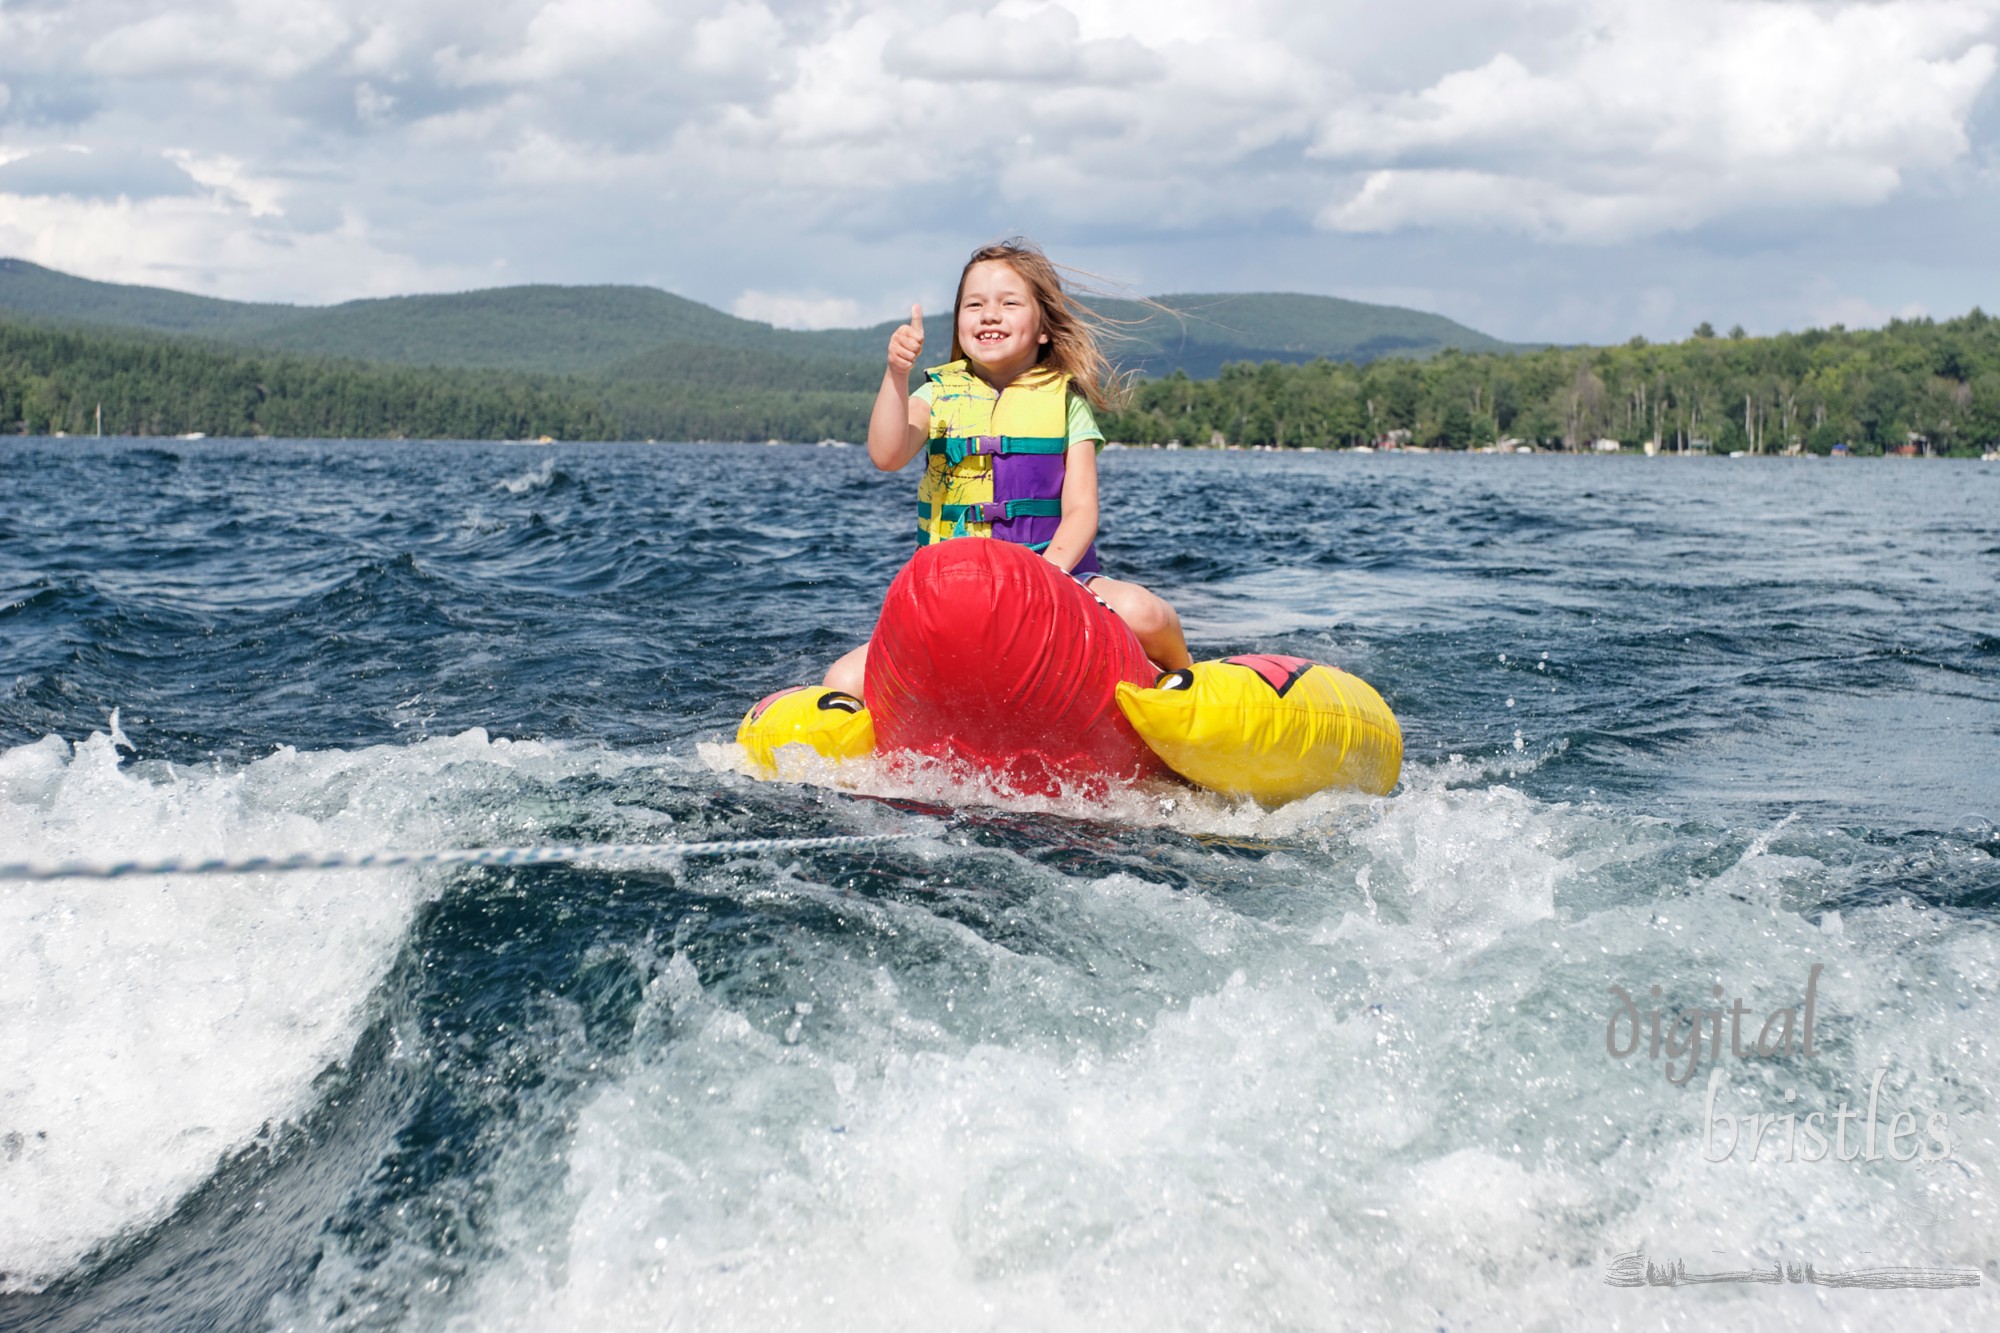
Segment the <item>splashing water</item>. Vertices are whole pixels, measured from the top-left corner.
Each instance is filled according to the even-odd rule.
[[[0,1328],[1060,1328],[1985,1327],[1995,1318],[1994,1094],[2000,781],[1988,480],[1976,467],[1572,460],[1121,453],[1105,470],[1106,558],[1177,601],[1204,656],[1256,649],[1334,660],[1374,682],[1403,718],[1411,760],[1393,798],[1324,793],[1273,812],[1164,784],[1086,798],[1011,797],[954,768],[862,766],[756,784],[732,769],[727,739],[744,704],[858,643],[894,565],[907,494],[847,451],[559,446],[524,476],[518,451],[482,446],[93,446],[15,445],[28,500],[0,532],[0,860],[228,855],[906,832],[909,842],[660,866],[546,866],[0,886]],[[1814,1056],[1737,1056],[1728,1024],[1683,1083],[1682,1060],[1606,1048],[1619,992],[1672,1020],[1741,1001],[1749,1027],[1802,1002],[1817,965]],[[1617,1288],[1605,1277],[1630,1252],[1695,1271],[1924,1265],[1983,1273],[1980,1287],[1933,1291],[1753,1285]],[[1803,1118],[1871,1101],[1880,1158],[1804,1160]],[[1947,1123],[1948,1157],[1888,1153],[1902,1111]],[[1718,1160],[1717,1124],[1793,1117]],[[89,495],[139,496],[113,526],[93,518]],[[780,454],[791,501],[761,506]]]

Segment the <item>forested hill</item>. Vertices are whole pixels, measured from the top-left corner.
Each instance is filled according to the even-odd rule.
[[[1893,450],[1974,454],[2000,446],[2000,322],[1975,311],[1956,320],[1895,322],[1880,331],[1817,330],[1768,338],[1702,336],[1678,343],[1475,354],[1447,351],[1427,359],[1382,358],[1362,365],[1324,360],[1298,365],[1234,362],[1213,380],[1174,374],[1139,381],[1130,403],[1098,418],[1113,440],[1327,447],[1384,440],[1461,450],[1511,437],[1551,449],[1591,450],[1608,437],[1630,447],[1655,438],[1669,450],[1878,453]],[[844,383],[841,362],[701,344],[670,344],[599,375],[541,375],[489,369],[425,368],[262,351],[182,335],[51,327],[12,320],[0,310],[0,432],[81,434],[95,430],[100,406],[106,434],[367,437],[785,440],[861,439],[874,392]]]
[[[571,374],[615,372],[635,361],[658,365],[663,349],[711,348],[778,358],[762,365],[772,378],[807,365],[816,384],[866,388],[877,378],[891,323],[863,329],[785,331],[652,288],[531,286],[348,302],[324,308],[224,301],[160,289],[88,281],[13,259],[0,259],[0,311],[40,322],[197,335],[263,351],[417,365]],[[1302,362],[1321,358],[1363,362],[1390,355],[1422,358],[1442,350],[1503,351],[1508,345],[1436,315],[1399,308],[1299,294],[1167,295],[1152,305],[1110,299],[1094,303],[1117,331],[1112,350],[1121,364],[1156,377],[1179,371],[1198,378],[1213,377],[1230,360]],[[926,321],[928,342],[941,359],[949,347],[949,318],[936,314]]]
[[[1445,350],[1499,353],[1526,350],[1432,314],[1329,297],[1282,293],[1250,294],[1175,294],[1153,298],[1151,306],[1129,301],[1097,300],[1091,305],[1121,335],[1112,344],[1120,364],[1156,379],[1178,371],[1197,379],[1211,378],[1230,362],[1303,363],[1319,359],[1364,364],[1385,357],[1424,359]]]
[[[18,261],[0,259],[0,433],[92,432],[101,405],[105,433],[602,439],[857,440],[864,435],[890,326],[808,333],[772,329],[654,289],[531,287],[310,308],[249,304],[74,279]],[[1547,448],[1590,449],[1601,439],[1755,452],[1907,449],[1974,454],[2000,445],[2000,322],[1976,311],[1953,321],[1897,321],[1877,331],[1816,330],[1767,338],[1697,336],[1680,343],[1513,349],[1432,316],[1317,297],[1270,294],[1228,297],[1178,296],[1103,308],[1120,330],[1120,359],[1144,369],[1130,403],[1099,418],[1113,440],[1335,447],[1385,439],[1459,449],[1513,437]],[[950,345],[946,320],[933,318],[927,332],[940,360]],[[1423,341],[1452,334],[1475,350]]]
[[[0,258],[0,313],[90,325],[215,336],[249,335],[297,313],[298,308],[286,305],[245,303],[198,296],[160,288],[104,283],[71,276],[18,259]]]

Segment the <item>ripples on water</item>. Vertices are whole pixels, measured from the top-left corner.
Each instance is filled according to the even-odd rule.
[[[857,449],[292,444],[143,446],[30,441],[0,448],[0,860],[903,831],[917,840],[860,854],[771,856],[633,872],[559,868],[0,887],[0,1328],[1362,1328],[1992,1326],[2000,1244],[1994,1189],[2000,815],[2000,469],[1980,464],[1112,453],[1104,459],[1107,562],[1178,601],[1201,656],[1256,648],[1333,659],[1373,681],[1403,717],[1410,764],[1390,800],[1325,795],[1270,813],[1162,787],[1097,804],[992,799],[958,775],[861,773],[853,790],[745,781],[719,757],[743,707],[860,641],[903,550],[910,479],[875,476]],[[1737,1114],[1833,1108],[1887,1066],[1886,1102],[1948,1115],[1955,1151],[1946,1163],[1703,1160],[1703,1075],[1676,1089],[1653,1062],[1606,1055],[1612,983],[1692,1007],[1719,985],[1757,1014],[1798,1002],[1821,963],[1819,1058],[1723,1063]],[[1796,1262],[1984,1268],[1977,1291],[1605,1286],[1613,1257],[1638,1248],[1699,1271]]]

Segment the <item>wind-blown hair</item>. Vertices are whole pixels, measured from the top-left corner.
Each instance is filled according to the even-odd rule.
[[[1008,264],[1027,282],[1039,309],[1041,328],[1050,340],[1039,349],[1037,365],[1069,374],[1073,387],[1098,410],[1120,407],[1130,396],[1129,380],[1115,372],[1100,345],[1104,322],[1079,303],[1063,283],[1063,268],[1050,260],[1037,245],[1022,236],[975,249],[962,270],[953,304],[951,358],[958,361],[966,357],[957,332],[957,316],[967,273],[978,263],[999,261]]]

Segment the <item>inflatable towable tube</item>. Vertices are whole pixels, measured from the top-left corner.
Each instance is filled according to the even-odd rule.
[[[953,540],[921,548],[892,582],[870,643],[863,694],[875,727],[877,751],[958,760],[991,771],[1015,789],[1051,793],[1066,785],[1127,781],[1160,774],[1164,765],[1139,737],[1116,703],[1119,684],[1150,685],[1155,670],[1130,630],[1110,609],[1056,567],[1018,544],[994,540]]]
[[[865,711],[848,695],[821,687],[793,688],[762,699],[744,719],[737,738],[758,771],[772,775],[781,748],[801,744],[832,760],[869,752],[959,760],[992,772],[1015,790],[1054,794],[1065,786],[1089,788],[1175,772],[1199,785],[1276,804],[1334,785],[1386,794],[1400,775],[1401,737],[1392,713],[1368,684],[1328,666],[1291,658],[1238,657],[1158,677],[1130,630],[1109,608],[1041,557],[1011,542],[965,539],[921,547],[890,586],[870,647],[864,681]]]

